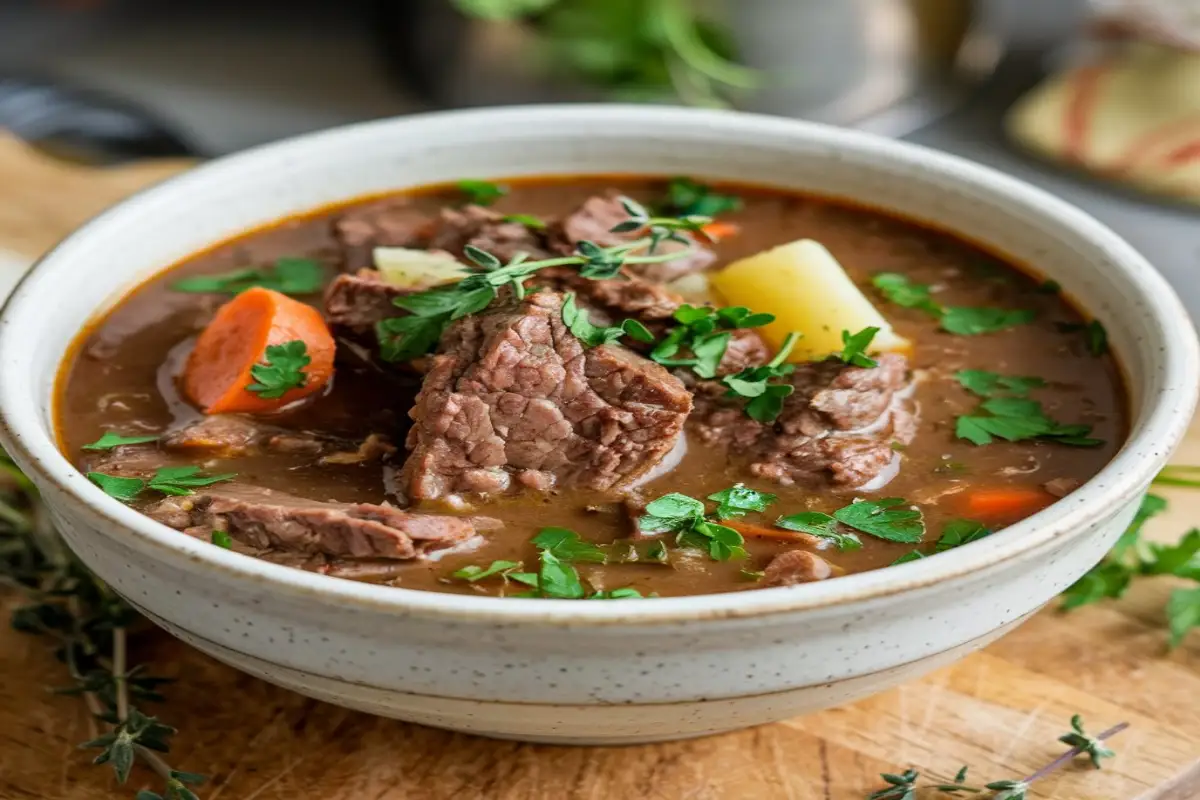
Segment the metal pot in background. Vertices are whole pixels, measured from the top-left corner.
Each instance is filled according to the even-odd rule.
[[[760,88],[739,93],[734,104],[745,109],[863,128],[889,135],[901,135],[926,124],[958,103],[970,87],[991,74],[1003,52],[1003,43],[984,10],[984,0],[704,0],[716,20],[724,23],[743,63],[761,71]],[[529,26],[464,18],[445,0],[380,0],[374,29],[381,38],[388,60],[398,79],[430,105],[448,107],[612,99],[612,93],[556,73],[555,64],[538,59],[538,33]]]

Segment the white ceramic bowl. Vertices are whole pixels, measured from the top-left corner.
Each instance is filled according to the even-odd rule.
[[[1126,243],[1090,217],[1043,192],[988,169],[914,146],[789,120],[731,113],[624,106],[571,106],[470,111],[387,120],[307,136],[216,161],[133,198],[87,224],[44,259],[19,288],[0,321],[0,439],[37,484],[71,548],[119,593],[169,631],[220,660],[296,691],[349,707],[453,729],[521,739],[581,743],[641,742],[698,735],[774,720],[845,702],[922,674],[988,643],[1046,603],[1100,558],[1130,519],[1141,495],[1189,425],[1197,393],[1197,344],[1188,316],[1164,280]],[[1128,375],[1133,405],[1133,434],[1115,459],[1081,489],[1041,513],[970,546],[905,565],[808,585],[720,595],[594,603],[424,593],[344,581],[261,562],[180,535],[102,494],[57,450],[51,426],[51,394],[60,359],[82,325],[163,266],[221,239],[295,212],[364,194],[461,178],[609,172],[690,175],[764,183],[853,199],[948,228],[1043,271],[1103,322]]]

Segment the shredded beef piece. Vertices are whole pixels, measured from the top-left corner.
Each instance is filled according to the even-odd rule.
[[[1057,498],[1064,497],[1078,489],[1083,484],[1080,480],[1073,478],[1056,478],[1044,483],[1043,487],[1048,493]]]
[[[520,222],[505,222],[503,216],[492,210],[475,205],[468,205],[460,209],[443,208],[429,244],[429,248],[444,250],[456,256],[462,256],[465,245],[471,245],[494,255],[506,263],[520,253],[526,253],[532,261],[551,255],[540,234]]]
[[[727,446],[734,455],[748,457],[750,473],[786,485],[800,484],[818,487],[825,483],[848,488],[862,486],[881,474],[897,456],[891,445],[909,443],[915,434],[917,412],[907,396],[911,383],[905,358],[892,354],[880,356],[878,368],[855,368],[833,359],[800,365],[790,379],[796,391],[785,401],[783,411],[773,425],[762,424],[746,416],[741,403],[726,398],[719,384],[706,384],[697,389],[697,411],[689,422],[698,439],[706,444]]]
[[[518,304],[494,308],[455,322],[443,335],[440,352],[426,378],[410,417],[415,421],[407,442],[411,453],[401,476],[412,503],[469,494],[495,494],[527,488],[539,491],[566,486],[611,490],[630,486],[669,453],[677,442],[692,399],[681,383],[660,366],[618,345],[585,349],[561,321],[561,294],[539,291]]]
[[[160,442],[162,449],[168,452],[185,454],[201,458],[232,458],[245,457],[266,451],[285,454],[318,456],[328,454],[322,462],[333,463],[349,463],[348,454],[355,454],[355,461],[378,460],[395,450],[386,436],[376,433],[371,434],[361,443],[331,435],[285,429],[250,418],[236,415],[210,415],[188,424],[163,436]],[[163,465],[163,457],[159,453],[156,457],[159,466]]]
[[[602,247],[618,245],[639,237],[641,232],[613,233],[611,229],[630,217],[620,203],[621,193],[611,190],[604,195],[591,197],[578,209],[552,228],[552,234],[560,239],[556,249],[565,253],[573,252],[579,241],[588,240]],[[651,264],[629,265],[634,274],[651,282],[665,283],[691,273],[707,269],[715,260],[716,256],[711,250],[693,241],[692,250],[688,255],[675,260]],[[688,246],[677,242],[664,242],[658,246],[658,252],[667,253],[682,249]]]
[[[765,569],[761,585],[765,587],[786,586],[826,579],[832,575],[833,571],[829,563],[819,556],[804,550],[790,550],[775,556]]]
[[[146,509],[147,515],[177,529],[207,539],[213,531],[225,531],[235,540],[253,548],[341,558],[413,559],[466,541],[477,535],[477,530],[497,527],[498,521],[445,515],[416,514],[383,504],[318,502],[261,488],[232,485],[185,497],[170,497]]]
[[[423,247],[431,232],[434,220],[429,213],[416,207],[411,199],[406,197],[395,197],[368,204],[353,207],[333,221],[333,232],[342,252],[342,270],[348,273],[373,266],[373,249],[380,246],[395,247]]]
[[[385,281],[377,270],[361,269],[356,273],[339,275],[328,286],[325,293],[325,319],[329,325],[357,335],[370,334],[379,321],[407,313],[392,302],[397,298],[410,294],[412,290],[398,287]]]

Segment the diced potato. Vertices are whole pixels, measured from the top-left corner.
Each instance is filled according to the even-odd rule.
[[[693,272],[668,283],[666,287],[683,297],[690,304],[694,305],[717,304],[717,300],[712,291],[708,274],[703,272]]]
[[[738,260],[710,277],[712,284],[730,305],[747,307],[754,311],[774,314],[777,320],[760,330],[770,345],[779,348],[789,332],[796,331],[803,334],[788,359],[795,362],[821,359],[843,349],[842,330],[853,332],[872,326],[880,329],[869,349],[871,353],[911,351],[911,343],[895,333],[889,323],[852,281],[842,267],[823,245],[813,240],[802,239]]]
[[[423,289],[460,280],[471,273],[467,268],[448,253],[392,247],[378,247],[373,250],[373,262],[387,282],[400,287]]]

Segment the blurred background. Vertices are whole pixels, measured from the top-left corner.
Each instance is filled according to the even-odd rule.
[[[1195,313],[1200,313],[1200,231],[1193,204],[1200,199],[1200,135],[1187,120],[1200,114],[1200,60],[1192,41],[1200,2],[1183,0],[295,0],[286,4],[264,0],[4,0],[0,5],[0,126],[61,159],[101,165],[159,156],[211,157],[291,135],[355,121],[440,108],[522,102],[615,100],[734,107],[861,128],[955,152],[1039,184],[1092,212],[1126,236],[1167,274]],[[0,183],[0,203],[20,203],[20,192]],[[1097,64],[1111,74],[1104,85],[1090,83]]]

